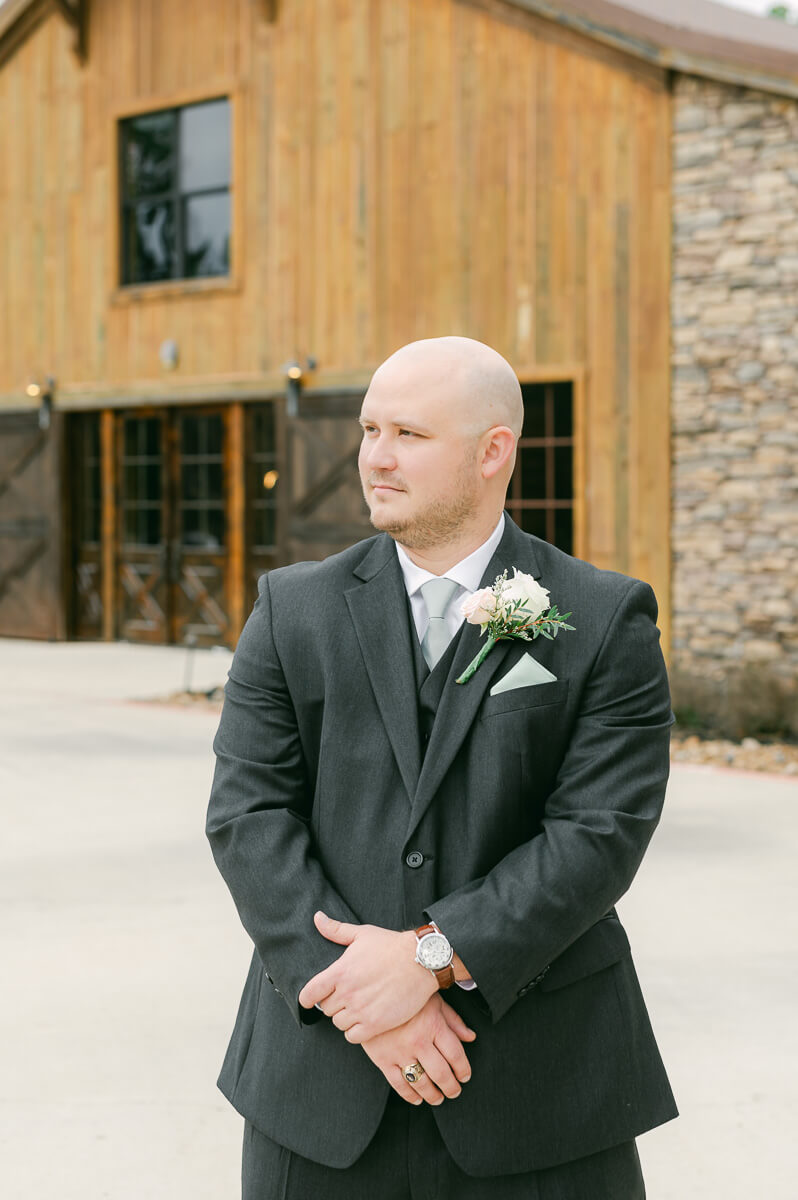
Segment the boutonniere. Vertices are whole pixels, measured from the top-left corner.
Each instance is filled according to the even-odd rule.
[[[560,629],[575,630],[565,621],[572,613],[559,614],[556,604],[549,607],[549,591],[539,585],[533,576],[520,572],[514,567],[514,577],[508,581],[506,569],[495,581],[492,587],[479,590],[463,601],[461,610],[468,623],[480,625],[483,634],[487,632],[489,638],[466,669],[455,681],[459,684],[467,683],[499,640],[508,639],[535,640],[539,635],[553,641]]]

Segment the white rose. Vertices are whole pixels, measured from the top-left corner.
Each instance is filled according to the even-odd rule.
[[[461,611],[468,623],[479,625],[486,625],[494,618],[496,611],[495,596],[491,588],[482,588],[464,599],[461,605]]]
[[[514,577],[508,581],[503,590],[502,600],[504,607],[521,600],[526,611],[522,616],[527,620],[535,620],[550,608],[549,597],[549,591],[539,585],[533,576],[520,572],[514,567]]]

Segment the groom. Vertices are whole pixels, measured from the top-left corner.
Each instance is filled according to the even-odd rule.
[[[207,823],[211,847],[255,948],[219,1085],[244,1118],[243,1194],[245,1199],[406,1200],[640,1200],[645,1195],[634,1138],[677,1114],[614,904],[629,887],[660,816],[668,770],[670,707],[653,594],[646,584],[581,563],[522,531],[502,512],[523,416],[519,382],[506,360],[479,341],[450,337],[410,343],[375,372],[362,406],[361,483],[377,535],[320,563],[302,563],[265,574],[232,663],[215,748],[217,761]],[[478,625],[463,622],[462,602],[506,571],[531,577],[575,627],[552,640],[499,640],[468,683],[455,682],[484,644]]]

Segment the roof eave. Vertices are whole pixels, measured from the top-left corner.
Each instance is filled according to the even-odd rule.
[[[777,72],[754,63],[700,53],[678,46],[657,42],[579,12],[563,8],[549,0],[509,0],[513,5],[634,57],[663,68],[791,97],[798,97],[798,60],[795,75]]]

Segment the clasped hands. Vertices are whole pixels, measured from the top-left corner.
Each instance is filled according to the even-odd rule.
[[[411,931],[399,932],[374,926],[342,923],[317,912],[313,921],[321,936],[347,948],[337,961],[311,979],[299,994],[299,1003],[308,1010],[317,1004],[351,1043],[360,1045],[398,1094],[413,1105],[428,1102],[434,1105],[460,1094],[462,1084],[470,1079],[470,1067],[462,1044],[476,1037],[455,1010],[442,999],[433,973],[415,962],[416,935]],[[402,1066],[416,1061],[424,1066],[424,1073],[412,1087],[404,1078]]]

